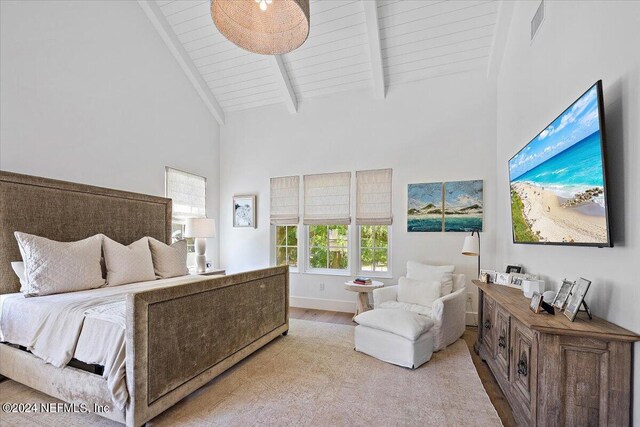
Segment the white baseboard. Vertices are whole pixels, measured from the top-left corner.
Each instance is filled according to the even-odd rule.
[[[476,326],[478,325],[477,320],[477,312],[466,312],[466,325],[469,326]]]
[[[290,296],[290,306],[293,307],[315,309],[350,313],[355,313],[355,303],[351,301],[324,299],[305,297]]]

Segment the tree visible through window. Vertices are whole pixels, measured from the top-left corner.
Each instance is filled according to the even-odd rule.
[[[388,237],[388,226],[375,226],[360,226],[360,266],[361,271],[376,272],[388,272],[388,256],[389,252]]]
[[[308,228],[309,267],[313,269],[333,269],[344,270],[348,269],[348,225],[310,225]]]
[[[298,242],[297,237],[297,226],[285,225],[278,225],[276,228],[276,265],[288,265],[292,267],[298,267],[298,250],[297,246]]]

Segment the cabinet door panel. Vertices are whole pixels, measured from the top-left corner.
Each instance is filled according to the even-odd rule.
[[[495,339],[494,344],[494,351],[498,375],[502,375],[505,379],[509,380],[509,369],[510,337],[510,315],[500,307],[498,305],[495,309],[495,316],[496,322],[494,334]]]
[[[495,315],[495,301],[489,298],[485,297],[484,299],[483,312],[483,339],[484,345],[493,358],[494,356],[494,343]]]
[[[512,325],[512,337],[511,376],[515,396],[521,403],[524,410],[531,416],[532,408],[532,395],[534,386],[536,369],[535,362],[534,345],[535,345],[533,332],[517,321],[514,321]]]

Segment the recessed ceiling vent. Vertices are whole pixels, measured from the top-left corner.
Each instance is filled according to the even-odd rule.
[[[542,0],[531,22],[531,40],[533,40],[538,31],[542,24],[544,19],[544,0]]]

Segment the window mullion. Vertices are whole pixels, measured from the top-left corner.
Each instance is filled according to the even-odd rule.
[[[329,242],[330,240],[329,233],[330,231],[329,226],[326,226],[327,231],[326,234],[327,238],[326,243],[326,251],[327,255],[326,262],[326,268],[329,269],[330,267],[330,246]]]
[[[376,253],[375,248],[376,250],[376,226],[372,226],[372,266],[373,272],[377,272],[377,267],[375,255]]]
[[[290,226],[286,225],[285,228],[285,240],[286,238],[285,245],[285,260],[287,265],[290,265],[289,252],[289,246],[288,242],[289,230]]]

